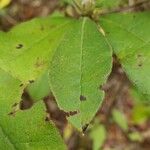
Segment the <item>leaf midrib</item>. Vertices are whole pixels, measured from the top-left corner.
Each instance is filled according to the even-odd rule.
[[[80,54],[80,93],[79,98],[81,94],[82,96],[82,85],[83,71],[83,58],[84,60],[83,55],[83,50],[84,36],[85,22],[86,24],[86,18],[83,18],[82,24],[81,27],[81,37],[80,50],[81,51]],[[79,101],[80,104],[79,104],[81,108],[81,101]]]

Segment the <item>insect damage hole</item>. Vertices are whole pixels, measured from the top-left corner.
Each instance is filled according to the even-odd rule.
[[[20,101],[19,106],[21,110],[25,110],[30,109],[33,105],[34,103],[28,92],[26,92],[25,89],[21,97],[22,100]]]
[[[86,125],[82,126],[82,131],[84,134],[87,129],[89,125],[90,124],[84,124]]]

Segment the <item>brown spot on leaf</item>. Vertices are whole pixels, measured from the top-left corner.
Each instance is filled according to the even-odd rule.
[[[17,106],[18,104],[19,103],[14,103],[12,106],[12,108]]]
[[[137,57],[142,57],[142,55],[140,54],[138,54]]]
[[[80,95],[80,101],[86,101],[86,97],[82,95]]]
[[[29,83],[34,83],[34,80],[29,80]]]
[[[14,116],[15,112],[12,112],[8,113],[8,115],[13,116]]]
[[[65,112],[65,115],[68,117],[73,116],[79,113],[77,112],[79,111],[68,111],[70,112]]]
[[[22,84],[18,85],[21,87],[24,85]]]
[[[16,49],[20,49],[23,48],[23,44],[18,44],[16,47]]]
[[[16,113],[19,109],[18,110],[19,106],[18,108],[19,104],[20,103],[14,103],[12,106],[12,110],[9,114],[8,112],[8,115],[13,116],[15,116]]]
[[[140,63],[138,65],[139,67],[143,67],[141,66],[144,64]]]

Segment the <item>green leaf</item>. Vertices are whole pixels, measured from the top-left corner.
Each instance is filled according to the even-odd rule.
[[[142,13],[138,13],[120,14],[116,14],[105,16],[100,18],[100,23],[105,32],[108,39],[115,53],[119,59],[120,63],[121,63],[123,68],[127,74],[129,78],[142,92],[146,94],[150,94],[150,41],[150,19],[149,21],[150,16],[150,12],[146,12]]]
[[[96,24],[89,19],[85,18],[76,21],[75,20],[68,30],[63,39],[60,43],[51,62],[49,74],[50,83],[51,89],[55,96],[58,104],[60,108],[64,110],[64,111],[78,113],[70,117],[69,120],[79,129],[89,123],[97,111],[101,103],[104,96],[103,90],[102,92],[99,86],[104,84],[111,70],[112,60],[112,53],[103,35],[99,33]]]
[[[69,23],[71,19],[69,19],[61,17],[48,17],[46,18],[34,19],[28,22],[23,23],[13,28],[10,32],[6,33],[0,32],[0,64],[0,68],[8,72],[16,78],[20,80],[24,83],[27,83],[29,79],[30,80],[34,80],[42,74],[43,74],[48,67],[48,63],[52,56],[58,44],[62,38],[65,30],[67,28],[67,24]]]
[[[143,103],[139,104],[141,103],[137,104],[136,104],[133,109],[132,112],[132,122],[135,124],[142,124],[148,120],[150,119],[150,105],[146,104],[148,105],[144,105]]]
[[[132,123],[135,124],[142,124],[148,120],[149,118],[150,120],[150,102],[149,104],[150,96],[148,95],[142,94],[137,88],[133,87],[130,90],[130,94],[132,98],[134,101],[134,106],[132,110]]]
[[[135,131],[136,132],[129,133],[129,135],[128,136],[131,141],[138,142],[142,142],[143,138],[141,134],[139,132]]]
[[[113,120],[115,121],[122,130],[127,131],[128,130],[128,126],[127,119],[123,113],[116,109],[114,109],[112,113]]]
[[[102,146],[103,145],[105,140],[106,140],[106,133],[107,135],[105,127],[102,125],[97,125],[93,127],[91,132],[90,133],[90,137],[93,141],[93,150],[99,150]]]
[[[56,130],[54,126],[54,125],[49,122],[45,122],[44,118],[45,112],[44,113],[45,108],[43,106],[42,102],[38,103],[31,109],[27,111],[22,111],[17,109],[16,105],[13,104],[18,103],[22,92],[22,89],[20,89],[20,81],[17,80],[13,78],[7,73],[1,70],[0,71],[0,124],[0,146],[1,150],[44,150],[51,149],[58,150],[62,149],[62,150],[66,149],[60,136]],[[9,113],[13,110],[11,109],[18,110],[14,115],[9,115]]]
[[[150,95],[144,94],[140,92],[142,91],[140,91],[135,87],[131,87],[130,90],[130,95],[131,95],[133,99],[136,104],[140,103],[141,104],[145,104],[150,101]]]

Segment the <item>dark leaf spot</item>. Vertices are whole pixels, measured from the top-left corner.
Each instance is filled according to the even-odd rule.
[[[19,49],[23,48],[23,44],[19,44],[15,47],[18,49]]]
[[[137,57],[142,57],[142,55],[140,54],[138,54]]]
[[[24,85],[22,84],[18,85],[21,87]]]
[[[34,80],[29,80],[29,83],[34,83]]]
[[[8,112],[8,115],[13,116],[14,114],[14,112],[10,112],[9,114]]]
[[[80,95],[80,99],[81,101],[85,101],[86,99],[86,97],[82,95]]]
[[[140,63],[138,65],[139,67],[143,67],[141,66],[144,64]]]
[[[46,122],[50,120],[49,119],[47,116],[45,119]]]
[[[76,111],[70,111],[70,116],[76,115],[78,112]]]
[[[87,129],[89,124],[85,124],[82,128],[82,131],[84,134]]]
[[[17,112],[19,103],[14,103],[12,106],[12,110],[9,114],[8,112],[8,115],[13,116],[15,116],[16,112]]]
[[[65,112],[65,115],[68,117],[73,116],[79,113],[77,112],[79,111],[68,111],[70,112]]]
[[[17,103],[16,103],[11,106],[14,107],[15,107],[19,104]]]

